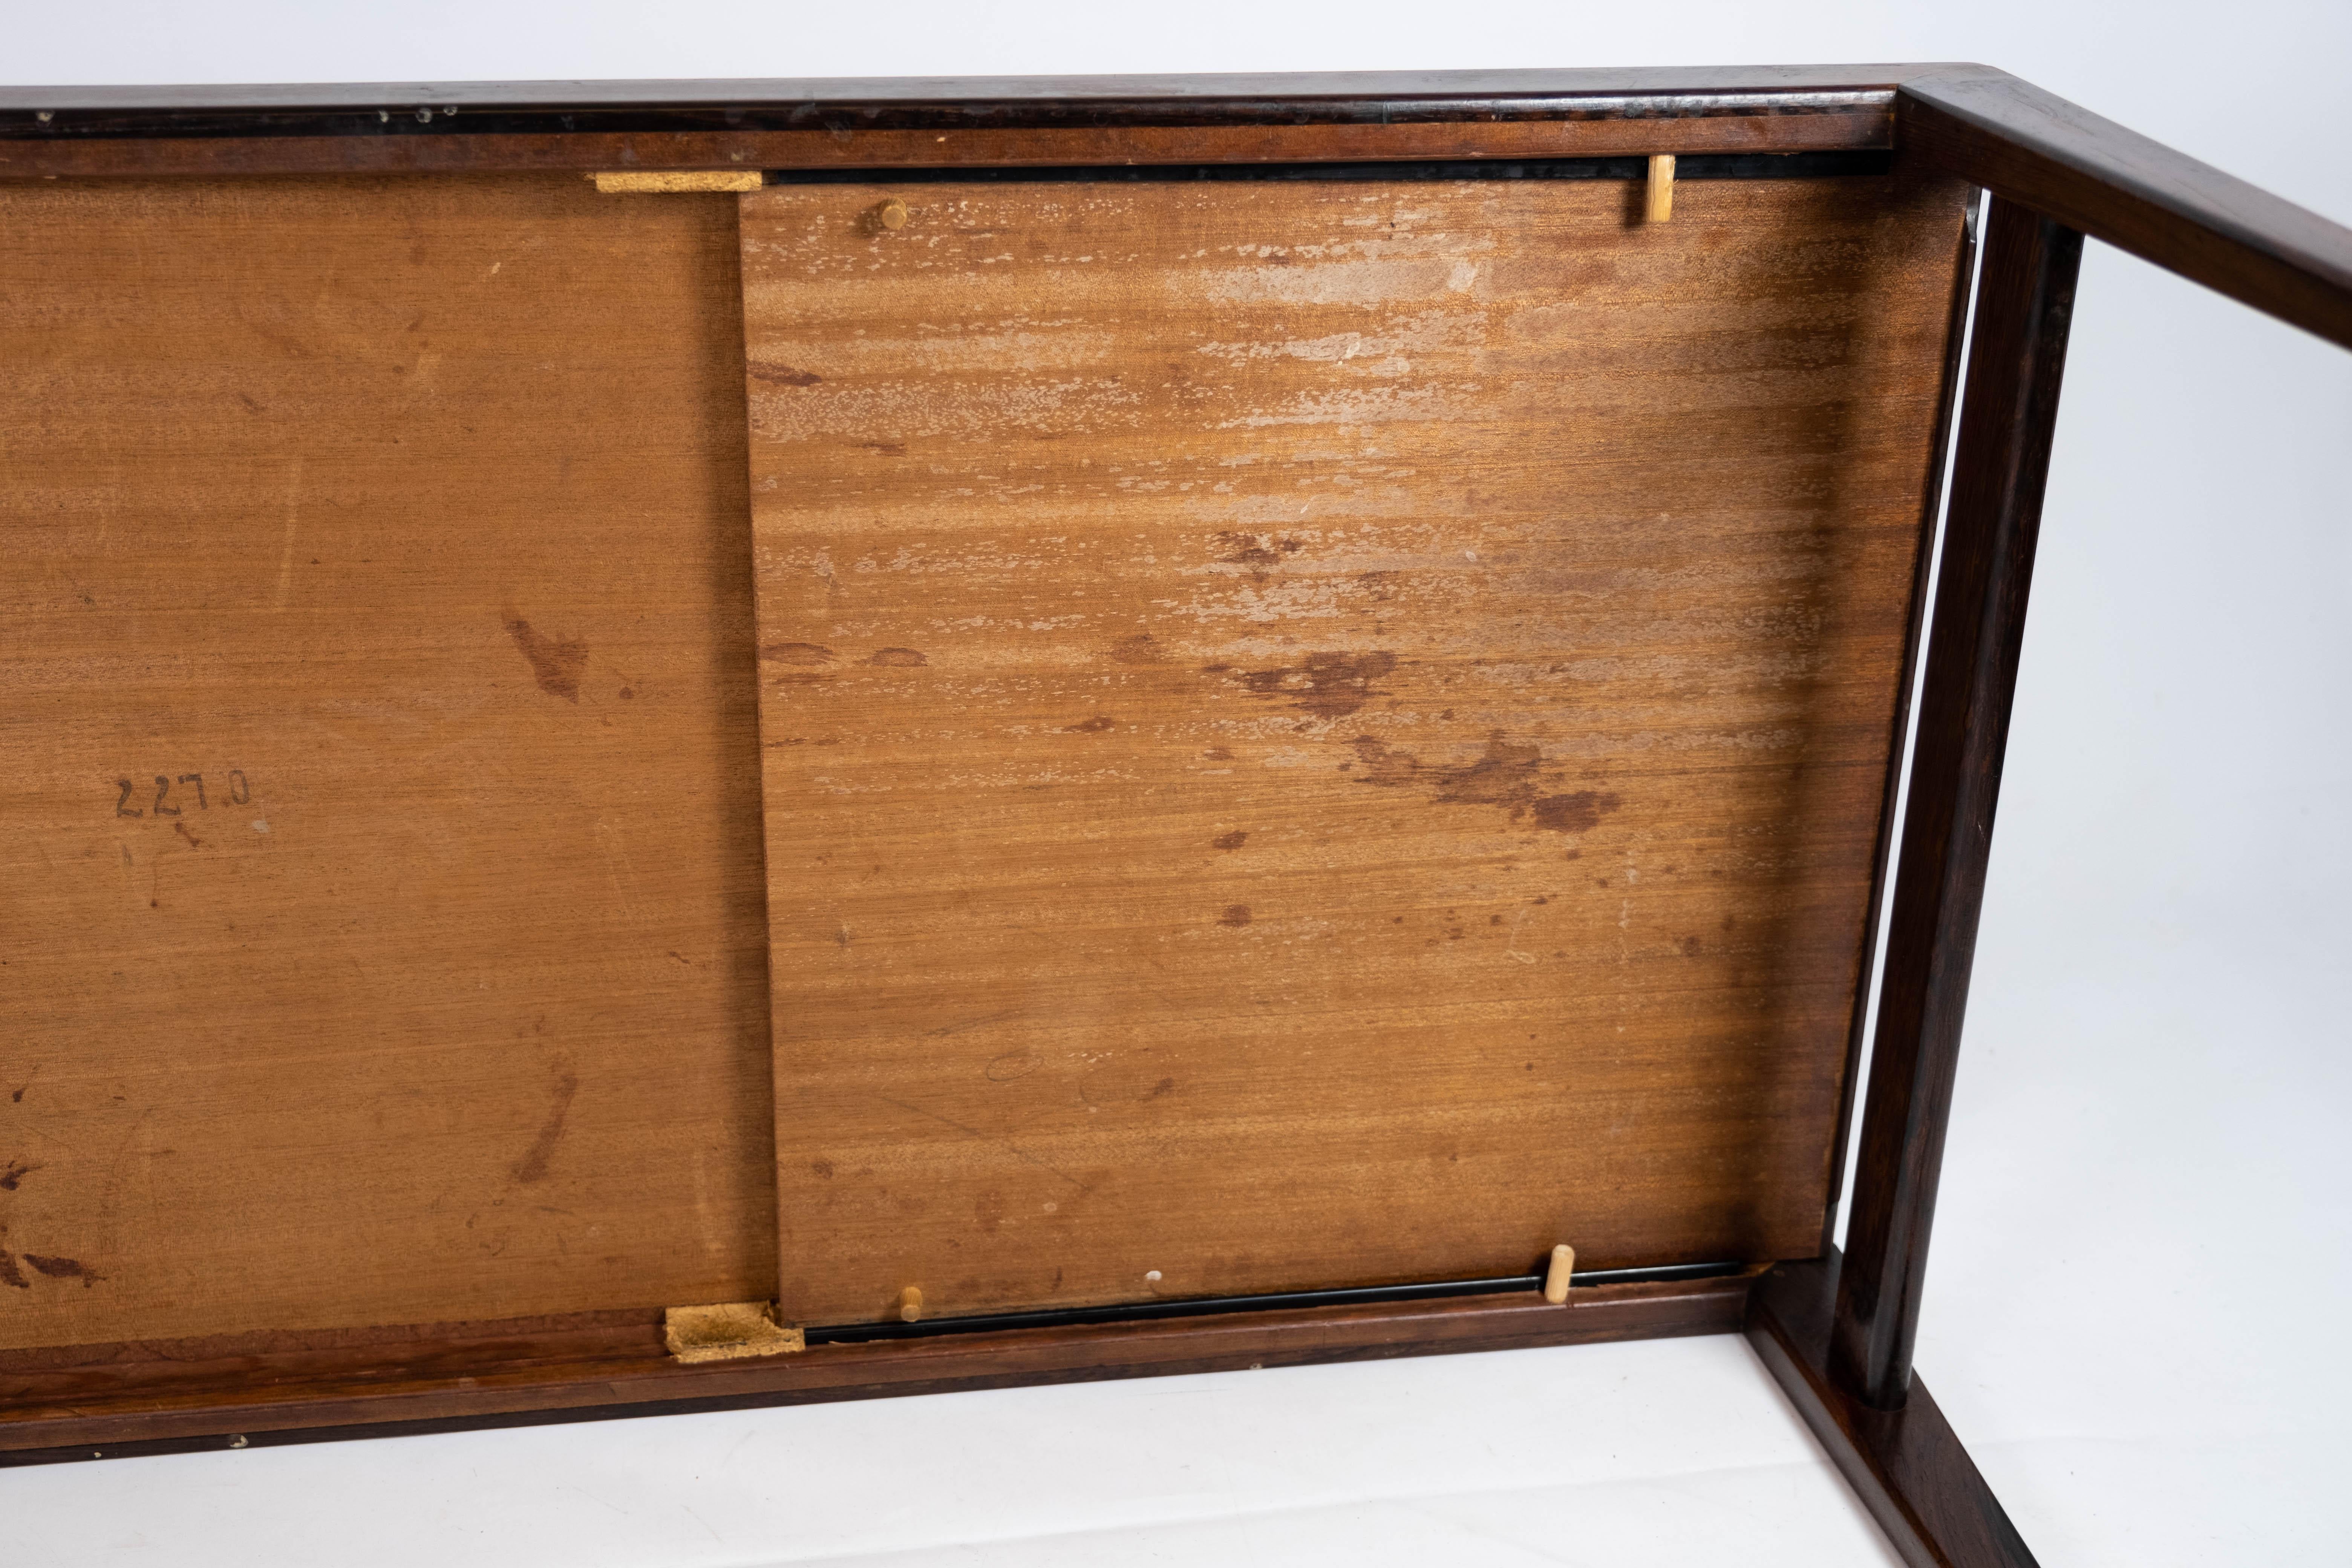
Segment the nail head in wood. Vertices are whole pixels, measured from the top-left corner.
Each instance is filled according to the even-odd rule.
[[[1543,1288],[1545,1300],[1556,1305],[1565,1303],[1569,1293],[1575,1259],[1575,1248],[1563,1243],[1553,1247]]]
[[[911,1323],[919,1321],[923,1309],[923,1297],[919,1287],[908,1286],[902,1289],[898,1315],[902,1321]]]
[[[1645,215],[1646,222],[1665,222],[1671,218],[1674,190],[1675,158],[1674,154],[1653,154],[1649,159]]]
[[[870,216],[875,226],[883,230],[895,231],[905,227],[909,219],[909,210],[904,201],[891,197],[870,209]]]

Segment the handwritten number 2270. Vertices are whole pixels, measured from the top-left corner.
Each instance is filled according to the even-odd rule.
[[[152,809],[156,817],[181,816],[182,806],[166,804],[174,779],[165,775],[153,775],[154,792]],[[130,778],[117,780],[120,791],[114,815],[119,817],[139,818],[146,816],[149,810],[129,805],[135,785]],[[246,775],[241,770],[229,770],[229,803],[239,806],[249,803],[251,796]],[[202,773],[177,774],[176,782],[181,784],[194,784],[199,809],[209,809]]]

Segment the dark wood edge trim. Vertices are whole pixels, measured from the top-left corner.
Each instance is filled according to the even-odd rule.
[[[1934,418],[1932,456],[1922,499],[1917,552],[1897,671],[1896,697],[1891,719],[1887,769],[1882,792],[1838,1107],[1834,1119],[1822,1242],[1823,1254],[1833,1250],[1870,1013],[1874,977],[1906,767],[1911,713],[1925,631],[1961,379],[1961,361],[1974,295],[1982,192],[1970,192],[1948,311],[1946,352]]]
[[[1910,1568],[2034,1568],[2035,1559],[1922,1383],[1914,1380],[1907,1404],[1894,1412],[1871,1409],[1840,1391],[1828,1374],[1829,1333],[1840,1259],[1833,1254],[1822,1259],[1780,1265],[1761,1278],[1751,1296],[1746,1331],[1749,1342],[1811,1432]]]
[[[982,118],[936,128],[866,126],[783,128],[661,120],[625,128],[530,127],[528,121],[451,134],[410,124],[408,133],[362,133],[305,126],[270,136],[174,134],[167,125],[151,136],[11,137],[0,121],[0,177],[18,178],[698,169],[825,170],[1469,160],[1711,153],[1885,151],[1895,143],[1891,94],[1806,107],[1720,99],[1682,107],[1643,102],[1588,103],[1546,114],[1301,122],[1276,108],[1227,122],[1003,125]]]
[[[501,1372],[486,1363],[470,1375],[364,1383],[310,1363],[299,1383],[273,1371],[267,1358],[239,1358],[227,1369],[234,1384],[162,1398],[132,1389],[89,1397],[76,1368],[8,1379],[0,1420],[0,1466],[562,1421],[707,1411],[924,1393],[1736,1331],[1742,1326],[1753,1274],[1721,1279],[1579,1289],[1565,1306],[1549,1306],[1536,1292],[1022,1331],[814,1347],[800,1354],[686,1367],[663,1355],[650,1324],[621,1333],[615,1353]]]
[[[0,113],[260,115],[451,107],[468,111],[515,110],[553,114],[640,110],[700,110],[774,108],[813,114],[878,115],[930,112],[1002,116],[1031,110],[1105,117],[1172,111],[1259,119],[1270,111],[1377,117],[1380,106],[1424,102],[1471,106],[1538,103],[1563,99],[1888,91],[1913,77],[1950,68],[1916,63],[1708,67],[1537,68],[1310,73],[1150,74],[1038,77],[562,80],[509,82],[0,86]]]
[[[2352,232],[1989,67],[1915,65],[1171,77],[0,89],[0,177],[705,168],[823,168],[1572,156],[1714,151],[1902,150],[2345,346],[2352,346]]]
[[[1871,1406],[1894,1408],[1905,1398],[1981,907],[2083,236],[1997,195],[1988,205],[1971,345],[1898,858],[1832,1357],[1841,1384]]]
[[[1971,66],[1943,68],[1907,79],[1897,93],[1897,141],[1903,152],[1982,184],[1998,195],[2336,343],[2352,348],[2352,230],[1996,69]]]

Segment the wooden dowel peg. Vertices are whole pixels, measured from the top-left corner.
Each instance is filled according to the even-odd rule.
[[[762,189],[763,176],[758,170],[746,171],[640,171],[598,172],[590,175],[600,194],[748,193]]]
[[[921,1318],[923,1308],[923,1294],[919,1287],[909,1286],[902,1289],[898,1315],[902,1321],[911,1323],[918,1321]]]
[[[1650,155],[1646,196],[1645,219],[1650,222],[1665,222],[1671,218],[1673,201],[1675,157],[1671,154]]]
[[[1564,1243],[1553,1247],[1543,1288],[1544,1299],[1551,1304],[1564,1304],[1569,1294],[1575,1259],[1575,1248]]]

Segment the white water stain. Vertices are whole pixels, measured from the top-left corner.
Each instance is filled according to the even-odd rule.
[[[1473,383],[1447,387],[1374,387],[1305,393],[1271,411],[1218,423],[1213,429],[1253,428],[1294,425],[1360,426],[1383,423],[1438,421],[1452,418],[1469,420],[1478,412],[1474,398],[1481,387]]]
[[[1263,303],[1371,306],[1409,300],[1422,300],[1448,291],[1456,258],[1435,256],[1268,266],[1211,270],[1200,275],[1196,285],[1202,298],[1223,303]]]

